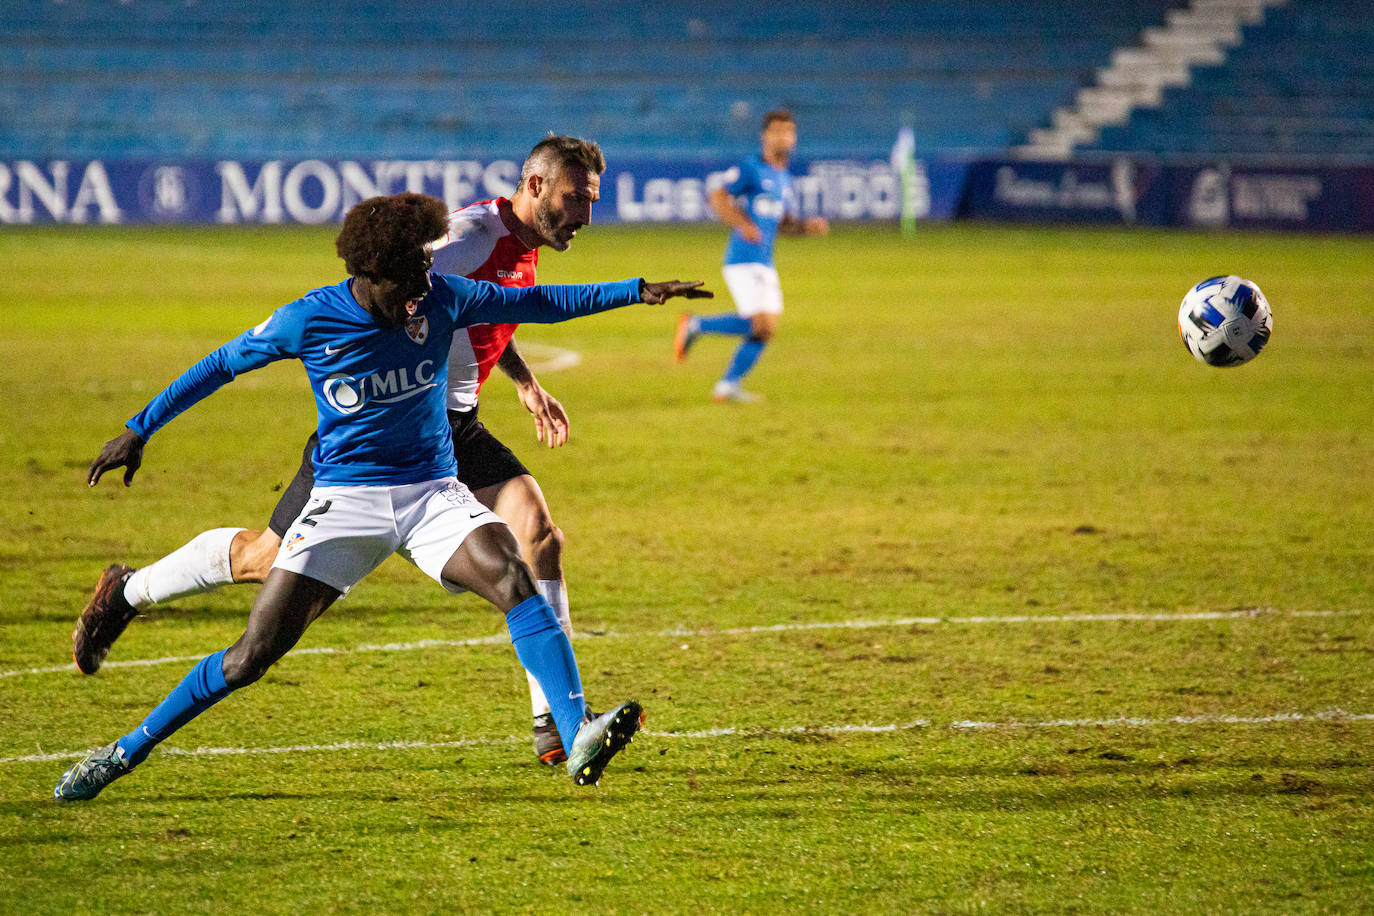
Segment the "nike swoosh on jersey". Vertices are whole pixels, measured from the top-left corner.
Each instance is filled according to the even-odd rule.
[[[351,348],[355,345],[354,342],[348,342],[338,346],[326,345],[324,349],[325,355],[331,356]]]

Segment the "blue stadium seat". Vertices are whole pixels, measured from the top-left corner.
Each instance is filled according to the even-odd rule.
[[[1080,0],[914,0],[876,4],[859,0],[807,0],[756,7],[720,0],[652,5],[619,0],[570,0],[549,16],[512,4],[452,4],[429,0],[394,5],[372,0],[337,0],[327,5],[282,4],[279,0],[59,3],[48,0],[10,0],[0,26],[0,79],[10,90],[0,105],[0,123],[19,126],[0,133],[0,155],[34,157],[198,156],[251,158],[295,155],[468,157],[517,156],[548,129],[594,137],[620,157],[734,157],[755,144],[760,114],[781,104],[797,111],[805,156],[882,156],[904,117],[913,124],[921,154],[999,152],[1041,122],[1121,46],[1185,0],[1137,0],[1129,5]]]
[[[1287,6],[1271,8],[1262,23],[1246,28],[1243,41],[1221,65],[1194,68],[1190,86],[1167,90],[1160,108],[1135,111],[1127,125],[1104,129],[1090,150],[1147,152],[1156,154],[1191,153],[1219,156],[1348,157],[1365,161],[1374,160],[1374,58],[1367,50],[1374,45],[1374,18],[1365,0],[1293,0]]]

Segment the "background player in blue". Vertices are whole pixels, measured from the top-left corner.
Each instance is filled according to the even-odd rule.
[[[741,388],[741,381],[753,368],[775,331],[782,308],[781,288],[773,260],[774,242],[778,234],[821,235],[828,232],[828,222],[822,217],[801,218],[797,195],[787,166],[797,141],[796,123],[788,110],[774,110],[764,115],[760,154],[748,158],[729,172],[727,185],[713,189],[707,198],[718,218],[733,228],[726,249],[722,271],[738,313],[701,316],[684,313],[678,321],[674,344],[675,357],[680,363],[700,334],[721,334],[744,337],[713,394],[715,401],[753,402],[759,397]]]
[[[484,322],[555,322],[643,301],[654,305],[674,296],[707,297],[699,283],[647,283],[641,279],[604,284],[513,289],[431,272],[431,243],[448,229],[444,202],[419,194],[402,194],[363,201],[350,211],[335,244],[351,279],[309,292],[192,366],[126,424],[126,432],[107,443],[88,471],[92,487],[105,471],[123,466],[126,486],[140,467],[145,441],[170,420],[238,375],[288,357],[303,361],[316,401],[319,439],[313,458],[316,484],[308,503],[289,531],[250,614],[246,630],[232,646],[204,658],[136,729],[68,769],[53,792],[59,800],[86,800],[142,762],[154,746],[234,690],[252,683],[294,646],[311,622],[394,551],[451,590],[471,590],[503,611],[517,656],[545,690],[568,755],[568,772],[577,785],[595,784],[606,764],[631,738],[642,720],[640,704],[630,700],[590,719],[572,647],[545,598],[538,594],[511,530],[458,482],[445,407],[450,339],[455,328]]]

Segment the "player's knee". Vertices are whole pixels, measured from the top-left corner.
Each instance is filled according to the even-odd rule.
[[[531,530],[529,538],[526,543],[527,554],[536,565],[544,563],[556,563],[560,561],[565,541],[565,536],[562,530],[554,524],[548,516],[544,515],[538,524]]]
[[[761,345],[767,343],[772,339],[773,333],[772,328],[760,331],[755,331],[750,334],[748,340]]]
[[[236,535],[231,545],[230,555],[232,576],[236,583],[260,583],[265,580],[272,567],[279,549],[281,538],[269,529],[261,532],[245,530]]]
[[[226,685],[232,689],[238,689],[249,685],[260,679],[279,657],[270,641],[254,638],[246,634],[226,652],[221,662]]]
[[[534,577],[529,567],[521,556],[520,546],[510,529],[503,525],[487,525],[471,534],[445,566],[442,575],[445,582],[470,590],[496,605],[499,609],[506,610],[535,594]]]
[[[485,570],[486,578],[495,597],[494,602],[498,607],[513,607],[536,594],[534,576],[529,566],[518,555],[510,554],[500,558],[500,562],[494,562]]]

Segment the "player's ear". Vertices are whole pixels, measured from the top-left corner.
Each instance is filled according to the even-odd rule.
[[[536,173],[529,176],[526,186],[526,190],[532,198],[538,198],[541,194],[544,181],[542,176]]]

